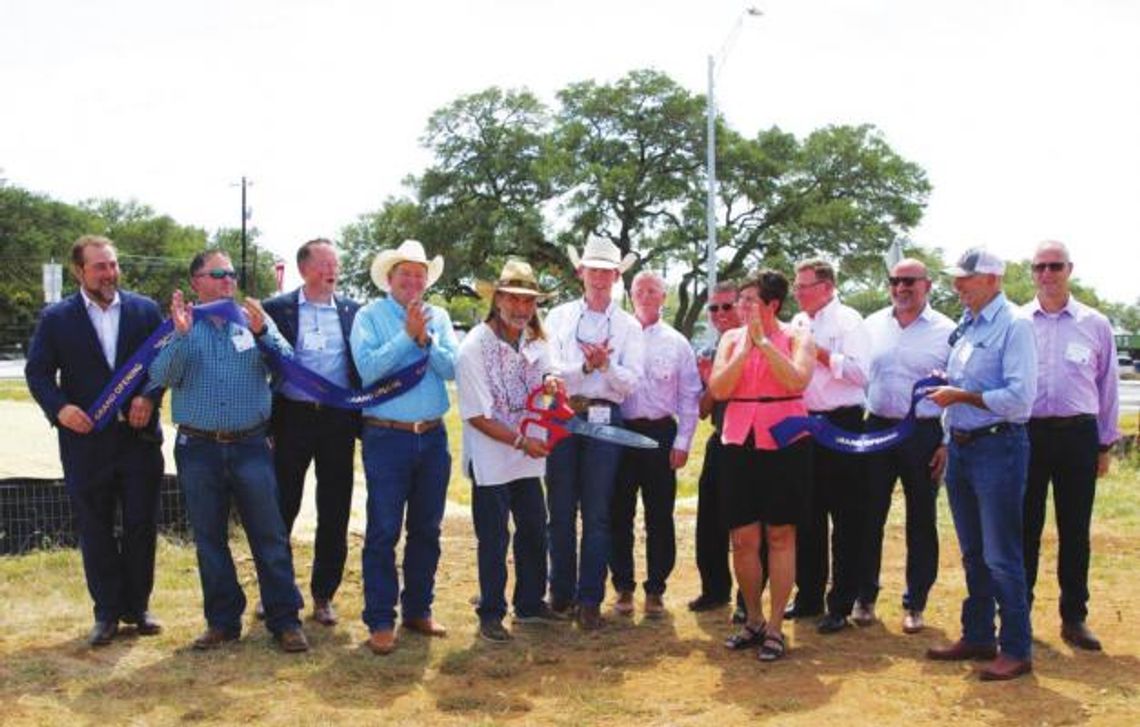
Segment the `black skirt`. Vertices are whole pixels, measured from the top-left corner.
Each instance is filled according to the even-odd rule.
[[[718,464],[718,489],[723,521],[728,528],[732,529],[758,522],[774,525],[798,525],[806,519],[810,503],[810,484],[812,473],[812,442],[810,437],[804,437],[788,446],[778,450],[763,450],[754,448],[750,434],[744,445],[725,444],[720,447],[720,460]]]

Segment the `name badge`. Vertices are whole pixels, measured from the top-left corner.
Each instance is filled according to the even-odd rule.
[[[1091,361],[1092,355],[1090,348],[1080,343],[1072,342],[1067,345],[1064,356],[1067,361],[1082,365],[1086,365]]]
[[[237,352],[243,352],[255,346],[255,341],[251,332],[245,328],[237,328],[231,336],[231,340],[234,347]]]
[[[611,420],[611,409],[607,406],[589,406],[587,412],[589,422],[597,424],[610,424]]]

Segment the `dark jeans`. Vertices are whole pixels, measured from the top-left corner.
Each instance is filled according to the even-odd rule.
[[[277,503],[277,490],[270,447],[266,435],[255,436],[232,443],[220,443],[207,439],[179,434],[175,450],[180,483],[185,495],[187,511],[194,534],[203,593],[205,618],[210,627],[239,634],[246,600],[238,580],[229,544],[228,528],[231,500],[236,503],[253,557],[268,629],[276,634],[300,626],[297,614],[303,602],[296,586],[288,537]]]
[[[673,514],[677,488],[676,473],[669,460],[677,430],[676,420],[668,418],[645,424],[626,424],[627,428],[654,439],[660,445],[655,449],[624,448],[612,505],[612,546],[610,566],[614,588],[619,591],[633,591],[635,586],[634,541],[634,522],[639,489],[643,506],[646,536],[647,579],[643,584],[646,594],[662,595],[665,591],[667,580],[675,565],[676,545]]]
[[[1049,481],[1053,482],[1053,497],[1059,544],[1057,573],[1060,586],[1060,615],[1064,622],[1083,622],[1087,615],[1089,561],[1090,557],[1090,528],[1097,481],[1098,433],[1096,419],[1090,419],[1071,427],[1056,428],[1032,419],[1029,424],[1030,456],[1024,510],[1024,553],[1029,605],[1032,607],[1039,560],[1041,536],[1044,524]]]
[[[103,431],[80,436],[62,432],[61,457],[66,485],[76,522],[88,590],[94,603],[94,619],[115,623],[122,617],[136,617],[147,611],[153,586],[158,496],[163,470],[163,456],[158,442],[142,438],[122,423],[112,423]],[[122,536],[117,538],[114,532],[116,510],[121,510]]]
[[[696,560],[701,582],[701,595],[720,601],[727,601],[731,592],[732,578],[728,563],[729,543],[729,532],[722,519],[718,493],[717,472],[718,451],[722,446],[719,433],[714,432],[707,440],[702,468],[698,483],[698,497],[696,523]]]
[[[275,440],[275,463],[281,512],[287,531],[291,532],[301,505],[306,473],[315,460],[317,525],[310,591],[314,599],[331,600],[340,586],[347,554],[347,534],[352,498],[355,443],[360,426],[359,412],[326,407],[316,408],[306,403],[275,397],[273,406],[272,429]]]
[[[536,476],[496,485],[480,485],[472,481],[472,513],[477,542],[477,559],[480,590],[480,601],[476,611],[482,621],[501,621],[506,615],[507,556],[508,544],[512,545],[516,576],[512,602],[516,615],[525,617],[537,614],[546,590],[547,566],[546,529],[547,517],[541,482]],[[508,521],[513,517],[515,527],[513,541],[510,535]]]
[[[558,605],[575,602],[590,606],[599,605],[604,600],[606,575],[611,546],[611,504],[620,461],[621,449],[619,445],[574,434],[556,446],[547,459],[546,479],[549,516],[550,592],[552,600]],[[611,424],[621,426],[620,408],[611,405]],[[581,554],[579,560],[577,527],[579,508],[582,516]]]
[[[875,604],[878,595],[884,528],[889,512],[896,480],[901,478],[906,510],[906,590],[902,596],[903,609],[921,611],[925,609],[928,593],[937,578],[939,550],[936,520],[936,506],[938,483],[931,478],[930,459],[941,444],[942,428],[937,419],[919,420],[912,435],[891,449],[867,455],[868,505],[859,600],[865,604]],[[877,431],[895,425],[898,421],[870,415],[866,423],[867,431]]]
[[[836,615],[849,616],[857,595],[866,507],[865,455],[835,452],[822,446],[814,446],[813,451],[813,469],[810,514],[807,522],[800,524],[796,533],[797,594],[795,600],[797,609],[803,612],[822,611],[824,593],[829,574],[828,529],[829,516],[831,521],[830,548],[831,572],[831,588],[827,595],[827,611]],[[835,425],[850,432],[861,432],[863,425],[863,409],[854,405],[826,412],[825,417]]]
[[[363,620],[371,632],[394,627],[397,599],[404,620],[429,617],[434,599],[434,581],[440,555],[440,535],[451,463],[446,431],[442,425],[422,434],[391,429],[365,426],[363,440],[363,458],[368,488],[366,536],[362,554],[364,593]],[[407,532],[403,563],[404,588],[401,593],[395,550],[405,525]]]
[[[972,644],[993,644],[995,608],[1000,609],[1001,624],[998,640],[1002,653],[1017,659],[1030,659],[1031,635],[1024,566],[1022,517],[1028,464],[1028,439],[1024,426],[1017,425],[1010,429],[982,437],[963,445],[950,441],[946,478],[947,493],[961,550],[968,594],[962,605],[963,639]]]

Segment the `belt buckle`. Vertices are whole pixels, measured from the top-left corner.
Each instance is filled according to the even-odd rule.
[[[590,398],[583,395],[574,395],[569,397],[567,402],[570,408],[577,414],[581,414],[587,411],[590,405]]]
[[[426,424],[425,420],[418,420],[412,423],[412,432],[417,435],[423,434],[425,424]]]
[[[214,433],[214,438],[216,442],[225,444],[232,443],[239,440],[231,433],[223,431],[218,431]]]

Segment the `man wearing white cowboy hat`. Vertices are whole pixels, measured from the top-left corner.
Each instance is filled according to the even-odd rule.
[[[643,350],[641,324],[632,315],[620,309],[612,297],[613,286],[637,259],[633,252],[624,257],[611,241],[595,238],[588,241],[580,258],[573,246],[568,249],[569,257],[584,285],[584,297],[553,308],[547,319],[556,376],[565,381],[566,389],[582,412],[578,415],[595,422],[621,425],[620,405],[643,378]],[[550,515],[549,536],[551,571],[550,579],[551,605],[558,612],[568,612],[577,603],[579,625],[589,631],[601,627],[600,605],[604,599],[607,565],[611,548],[611,504],[621,453],[618,445],[574,435],[552,451],[547,461],[547,496]],[[578,508],[583,515],[580,559],[576,540]]]
[[[454,378],[458,344],[447,311],[423,302],[424,291],[439,279],[444,265],[441,255],[429,260],[420,241],[406,240],[396,249],[379,252],[371,267],[372,281],[388,295],[360,309],[349,337],[353,358],[365,386],[427,357],[428,366],[421,380],[396,397],[365,409],[362,452],[368,493],[366,534],[362,558],[365,609],[362,617],[370,631],[369,648],[380,655],[395,649],[395,606],[399,599],[403,627],[429,636],[446,636],[446,629],[432,618],[434,579],[440,553],[439,539],[451,461],[442,417],[450,407],[444,381]],[[406,515],[407,530],[403,564],[404,587],[401,591],[394,553]]]
[[[529,263],[508,259],[497,282],[479,285],[481,295],[490,299],[490,309],[484,322],[473,328],[460,346],[457,365],[460,416],[463,420],[463,472],[472,480],[472,513],[477,542],[477,558],[480,594],[477,610],[480,621],[479,633],[485,640],[503,643],[512,637],[501,623],[506,614],[507,553],[510,540],[508,521],[513,516],[515,527],[513,547],[516,574],[513,601],[516,623],[558,619],[544,601],[547,573],[546,512],[541,481],[548,449],[540,430],[519,433],[529,392],[543,385],[552,393],[560,383],[551,373],[549,345],[537,312],[538,301],[544,297]]]

